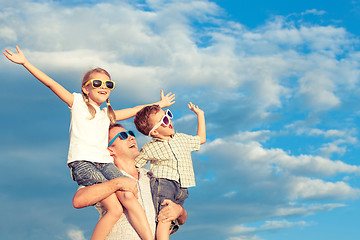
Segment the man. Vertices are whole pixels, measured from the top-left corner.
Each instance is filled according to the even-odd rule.
[[[135,138],[119,124],[114,124],[109,131],[109,139],[112,143],[108,148],[116,166],[129,177],[123,178],[118,178],[110,180],[106,182],[82,188],[77,191],[73,199],[73,206],[76,208],[82,208],[96,204],[101,216],[106,213],[106,209],[97,202],[99,202],[119,190],[132,192],[138,196],[139,202],[145,210],[151,229],[155,237],[155,213],[151,195],[150,184],[150,179],[145,169],[137,169],[135,166],[135,159],[139,154],[138,148]],[[139,236],[129,222],[126,209],[124,207],[124,212],[119,220],[115,225],[106,240],[116,240],[120,239],[135,240],[140,240]],[[168,205],[159,212],[158,220],[166,222],[177,219],[180,225],[185,223],[187,217],[187,213],[185,209],[169,200],[165,200],[163,204]],[[118,137],[119,133],[123,134]]]

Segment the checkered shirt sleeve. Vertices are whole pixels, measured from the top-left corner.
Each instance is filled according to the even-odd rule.
[[[164,178],[177,181],[182,185],[180,186],[186,188],[195,186],[195,179],[191,155],[191,151],[198,151],[200,148],[200,136],[193,136],[181,133],[176,133],[169,141],[153,138],[153,140],[145,144],[140,150],[140,154],[135,161],[137,167],[143,166],[148,162],[150,162],[150,171],[158,178]]]

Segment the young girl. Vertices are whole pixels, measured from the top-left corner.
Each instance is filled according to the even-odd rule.
[[[12,62],[23,65],[28,71],[50,89],[63,101],[69,106],[71,113],[70,136],[70,143],[68,157],[68,165],[71,169],[74,180],[81,186],[87,186],[102,182],[118,177],[124,177],[113,163],[113,159],[107,149],[108,143],[108,131],[110,124],[132,117],[141,109],[148,105],[142,105],[131,108],[115,111],[111,107],[109,101],[109,97],[111,90],[115,87],[115,83],[111,80],[110,75],[104,69],[98,68],[88,71],[84,76],[82,83],[82,94],[76,93],[71,93],[44,73],[32,65],[26,58],[18,46],[16,46],[17,53],[13,53],[7,49],[2,53]],[[138,201],[132,193],[119,191],[100,202],[109,210],[99,221],[96,225],[91,240],[105,239],[108,234],[123,212],[122,204],[128,210],[131,223],[142,239],[155,239],[152,233],[144,211]],[[165,96],[161,90],[161,100],[157,103],[164,108],[173,104],[175,96],[170,92]],[[133,135],[133,132],[128,132],[119,137],[122,139],[126,139],[127,134]],[[101,104],[106,102],[108,107],[100,109]]]

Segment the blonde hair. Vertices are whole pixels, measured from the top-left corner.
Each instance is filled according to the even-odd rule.
[[[111,79],[110,74],[105,70],[101,68],[96,68],[91,70],[90,70],[85,73],[83,79],[82,84],[82,88],[87,82],[87,81],[91,79],[91,75],[94,73],[102,73],[106,75]],[[113,109],[110,104],[109,97],[106,101],[107,107],[107,113],[110,120],[111,125],[115,123],[116,119],[114,110]],[[90,104],[88,95],[84,93],[83,89],[82,92],[82,94],[84,98],[86,104],[91,115],[91,116],[90,120],[94,118],[96,113],[96,111],[94,107]]]

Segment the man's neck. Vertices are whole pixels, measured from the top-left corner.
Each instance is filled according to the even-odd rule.
[[[126,160],[124,159],[122,159],[118,161],[115,161],[118,168],[118,169],[123,171],[127,173],[133,177],[138,180],[139,178],[139,174],[136,167],[135,166],[134,159],[130,159]]]

